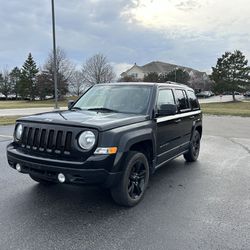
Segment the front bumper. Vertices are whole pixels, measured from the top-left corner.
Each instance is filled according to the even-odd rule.
[[[44,158],[26,154],[20,151],[11,144],[7,148],[7,156],[8,162],[11,167],[15,169],[17,164],[21,164],[21,173],[30,174],[49,181],[58,182],[58,178],[57,177],[59,173],[63,173],[66,178],[66,183],[77,184],[93,184],[100,185],[106,187],[110,187],[116,185],[120,179],[121,175],[121,172],[111,172],[106,169],[110,169],[110,164],[114,164],[114,156],[104,155],[91,156],[84,162],[67,161],[54,159]]]

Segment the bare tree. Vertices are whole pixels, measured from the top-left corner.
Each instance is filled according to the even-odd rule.
[[[77,70],[75,71],[74,71],[72,76],[71,79],[70,83],[69,88],[70,93],[73,95],[79,96],[83,94],[91,85],[90,83],[85,82],[84,77],[82,71]]]
[[[86,62],[83,66],[82,70],[85,81],[93,85],[94,84],[105,83],[112,82],[113,79],[114,81],[115,75],[112,66],[108,63],[107,58],[103,55],[99,53],[88,59]]]
[[[0,75],[0,93],[2,93],[5,97],[7,101],[8,97],[12,92],[13,88],[12,84],[10,80],[9,71],[6,69],[4,69]]]
[[[66,94],[68,91],[68,85],[74,72],[75,68],[74,64],[68,59],[64,50],[59,47],[57,49],[57,67],[58,87],[58,94],[59,98]],[[54,84],[53,75],[54,70],[53,63],[53,54],[54,53],[50,52],[47,60],[44,66],[44,71],[46,71],[49,73],[47,74],[51,76],[50,78],[52,82],[50,83]]]

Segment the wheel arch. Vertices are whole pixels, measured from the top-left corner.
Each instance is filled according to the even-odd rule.
[[[202,134],[203,130],[201,125],[199,125],[195,127],[195,131],[196,129],[199,133],[201,138],[202,136]]]
[[[147,158],[149,163],[150,169],[151,169],[153,165],[154,155],[153,144],[152,140],[145,140],[136,143],[130,146],[129,151],[137,151],[143,153]]]
[[[154,161],[156,154],[156,140],[152,128],[145,128],[140,130],[132,131],[123,135],[120,140],[119,150],[124,156],[130,151],[136,151],[141,152],[145,154],[149,162],[150,168],[154,165]]]

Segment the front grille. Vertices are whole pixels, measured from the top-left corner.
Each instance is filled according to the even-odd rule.
[[[53,128],[36,127],[24,126],[22,137],[20,141],[22,147],[40,152],[43,152],[70,155],[72,144],[72,132]]]

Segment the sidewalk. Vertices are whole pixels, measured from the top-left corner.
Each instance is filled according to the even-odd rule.
[[[40,113],[54,111],[56,110],[52,107],[45,107],[43,108],[31,108],[13,109],[0,109],[0,117],[7,116],[26,116],[35,114]],[[65,110],[68,108],[66,107],[60,107],[60,110]]]

